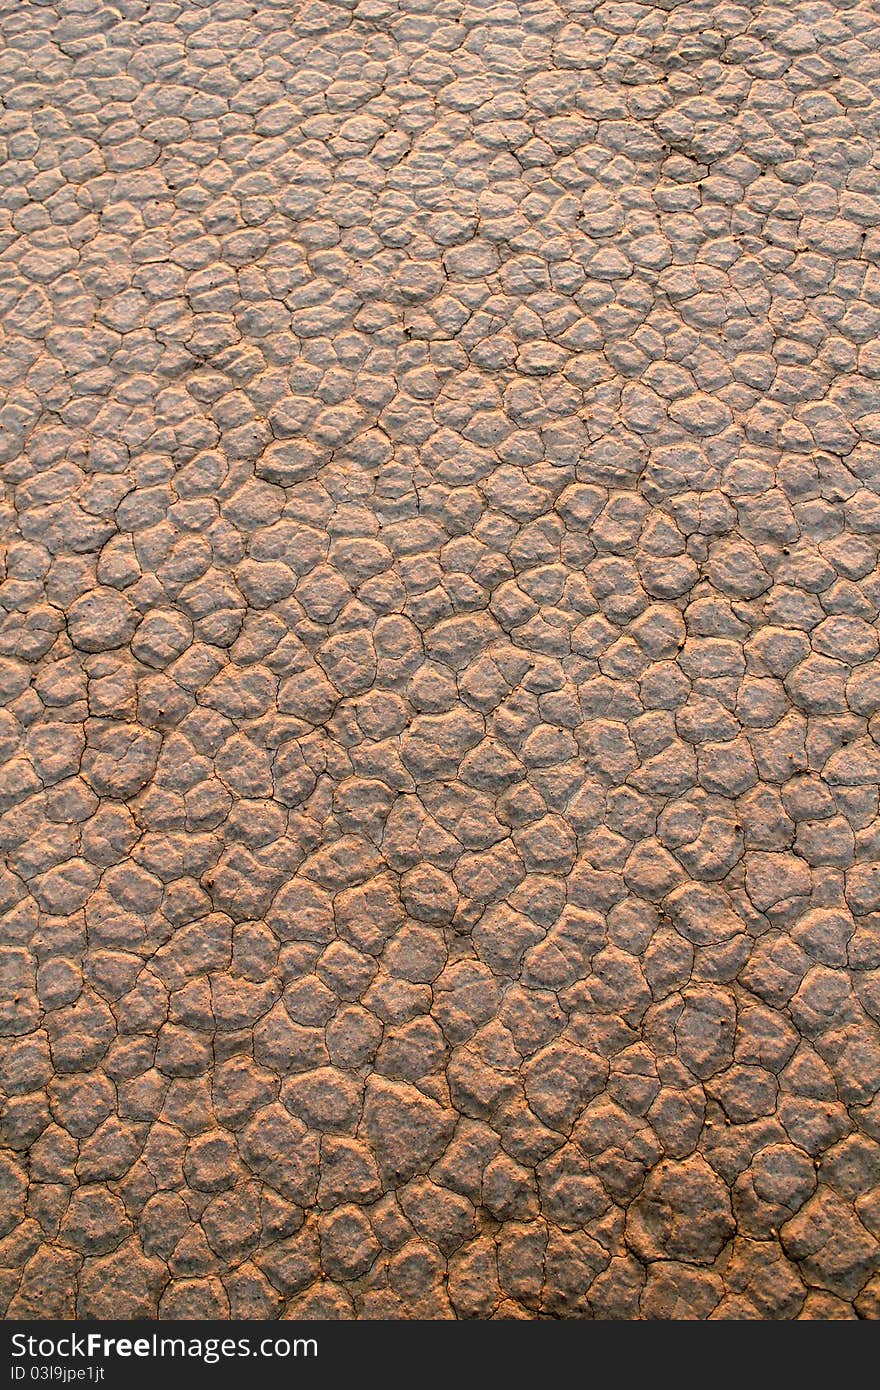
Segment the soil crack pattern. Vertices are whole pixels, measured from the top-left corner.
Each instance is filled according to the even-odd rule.
[[[0,468],[3,548],[0,575],[0,1308],[8,1318],[873,1319],[880,1316],[880,138],[880,13],[871,0],[302,0],[0,0]]]

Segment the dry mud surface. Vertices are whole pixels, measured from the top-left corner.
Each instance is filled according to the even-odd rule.
[[[876,1318],[880,1313],[880,833],[878,829],[880,328],[879,13],[872,3],[371,0],[328,2],[2,2],[2,467],[6,547],[0,651],[2,775],[2,1299],[9,1316]]]

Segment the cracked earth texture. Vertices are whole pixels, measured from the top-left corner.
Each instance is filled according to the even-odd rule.
[[[880,1316],[880,861],[877,616],[880,605],[880,175],[877,139],[880,19],[873,4],[412,0],[325,3],[2,0],[2,24],[3,610],[0,644],[2,775],[2,1305],[10,1316],[869,1319]]]

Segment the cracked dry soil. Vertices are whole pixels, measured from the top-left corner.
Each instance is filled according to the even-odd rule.
[[[284,0],[2,0],[2,460],[5,567],[0,593],[2,944],[2,1305],[8,1317],[873,1318],[880,1316],[880,782],[878,641],[880,508],[880,15],[868,1],[612,3],[589,0]]]

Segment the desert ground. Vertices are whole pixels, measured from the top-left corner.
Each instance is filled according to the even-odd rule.
[[[4,552],[0,601],[0,976],[0,1306],[8,1318],[869,1319],[880,1317],[880,387],[880,11],[869,1],[586,0],[0,0],[0,467]]]

